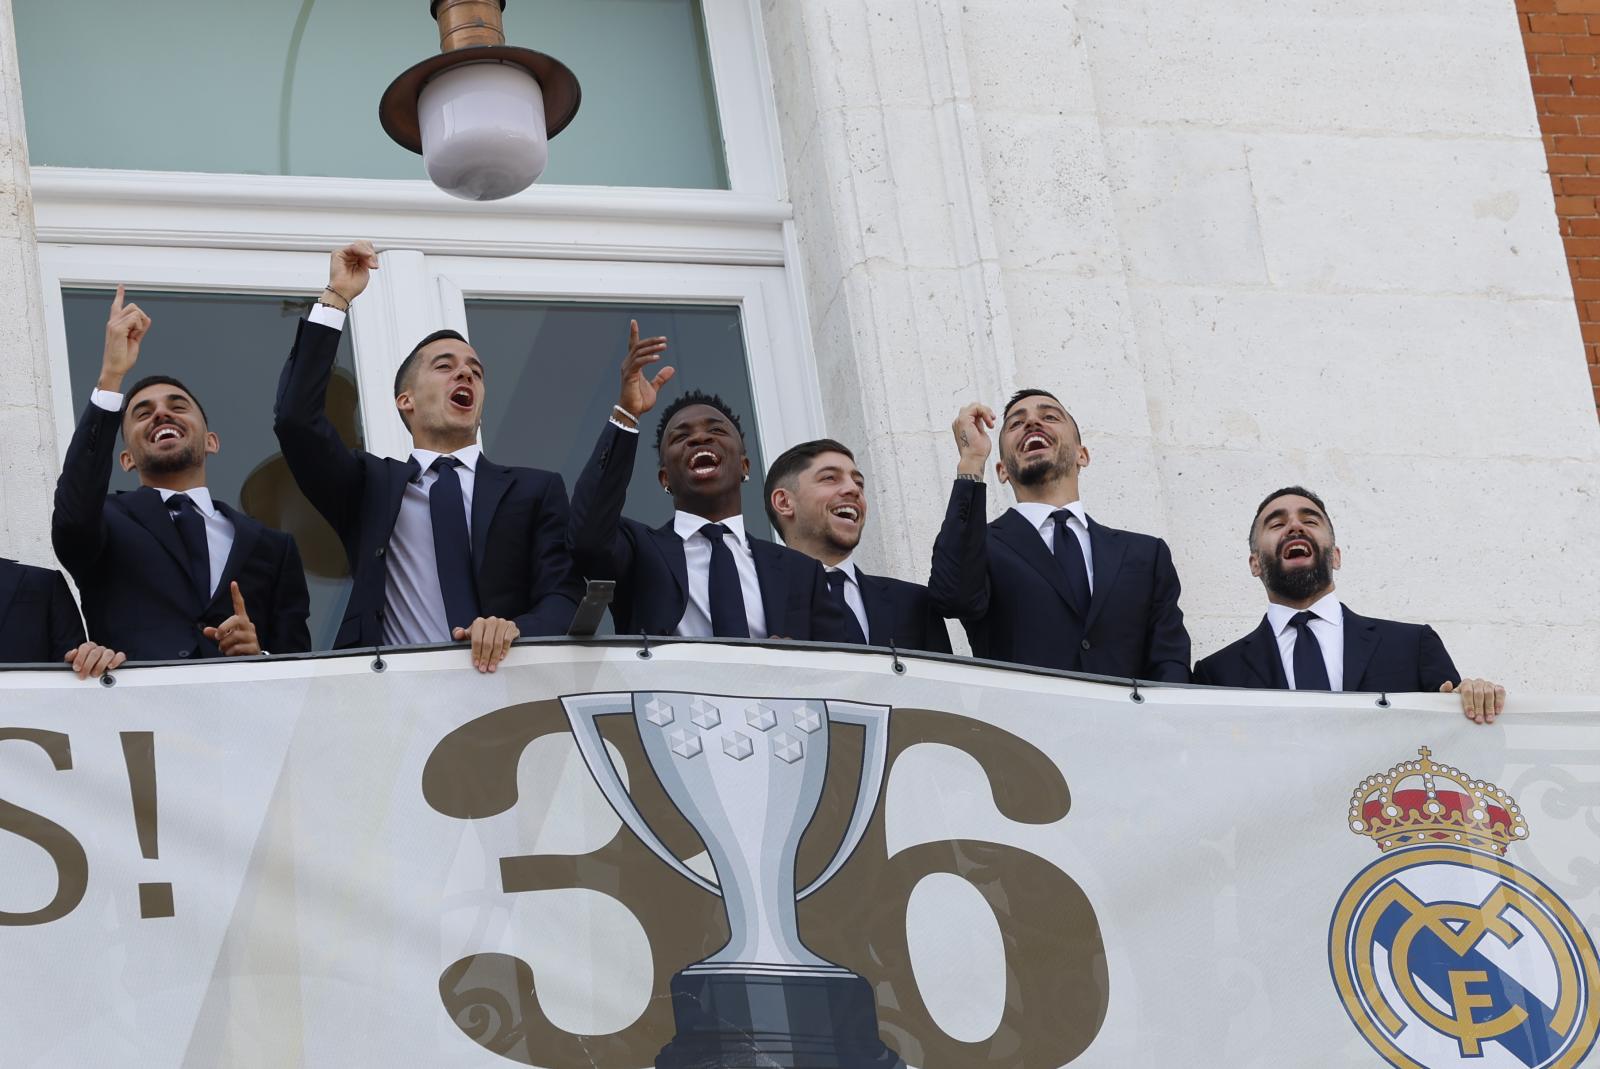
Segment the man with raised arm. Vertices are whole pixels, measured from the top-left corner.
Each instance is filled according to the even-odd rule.
[[[587,578],[616,581],[612,610],[617,632],[692,637],[780,638],[848,642],[845,620],[830,598],[821,564],[799,552],[747,534],[741,508],[740,484],[750,476],[740,420],[720,397],[691,390],[666,406],[655,431],[659,484],[674,502],[674,517],[658,528],[621,516],[633,469],[642,417],[654,408],[661,389],[675,372],[670,366],[646,376],[667,348],[666,337],[641,339],[634,321],[622,370],[619,401],[574,489],[569,539],[577,566]]]
[[[763,488],[768,518],[786,544],[823,564],[829,592],[844,617],[853,642],[937,653],[951,653],[945,620],[933,608],[925,587],[899,579],[865,573],[852,560],[869,515],[866,479],[856,464],[851,450],[833,439],[818,439],[789,448],[770,464]]]
[[[55,496],[51,533],[56,554],[80,587],[89,636],[137,661],[302,652],[310,648],[306,581],[295,540],[212,498],[206,485],[206,458],[222,445],[193,392],[175,378],[152,374],[123,391],[123,381],[136,362],[151,319],[118,288],[108,321],[101,373],[68,448]],[[119,427],[125,444],[117,459],[124,471],[138,471],[140,489],[107,495]]]
[[[1079,498],[1079,475],[1091,460],[1074,419],[1058,399],[1042,389],[1023,389],[1013,396],[1002,412],[997,480],[1012,487],[1018,503],[992,523],[986,523],[984,474],[991,450],[995,414],[983,404],[967,404],[951,426],[961,455],[947,513],[934,547],[929,592],[941,613],[961,620],[976,656],[1062,670],[1168,682],[1189,682],[1190,642],[1178,604],[1180,585],[1167,545],[1156,537],[1105,527],[1090,518]]]
[[[348,308],[367,286],[379,257],[365,240],[333,252],[327,287],[299,329],[278,387],[275,429],[284,456],[301,490],[338,533],[349,560],[353,588],[335,643],[340,647],[466,642],[478,671],[493,672],[519,636],[565,634],[583,592],[566,550],[567,496],[562,478],[551,471],[494,463],[482,453],[478,440],[487,386],[485,363],[457,331],[439,330],[420,340],[402,362],[394,380],[395,406],[414,444],[407,459],[385,458],[345,446],[326,415],[326,397]]]
[[[1268,602],[1266,614],[1255,631],[1195,664],[1195,683],[1248,688],[1363,692],[1459,692],[1464,715],[1478,723],[1490,723],[1504,710],[1505,688],[1484,679],[1462,679],[1436,632],[1431,627],[1358,616],[1338,599],[1332,573],[1341,567],[1342,555],[1323,499],[1301,486],[1289,486],[1269,494],[1258,507],[1248,535],[1250,572],[1264,584]]]

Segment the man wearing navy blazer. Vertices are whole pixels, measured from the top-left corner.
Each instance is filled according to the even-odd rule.
[[[127,655],[87,640],[77,605],[60,571],[22,564],[0,557],[0,662],[16,664],[68,661],[80,678],[97,678],[124,663]]]
[[[1043,389],[1018,390],[1002,411],[996,478],[1012,487],[1018,503],[992,523],[986,523],[984,471],[991,451],[995,415],[986,405],[969,404],[952,424],[960,459],[945,518],[935,543],[928,591],[940,612],[963,622],[975,656],[1061,670],[1158,681],[1189,682],[1190,643],[1178,603],[1180,586],[1167,545],[1156,537],[1106,527],[1090,519],[1079,498],[1079,475],[1091,460],[1074,419],[1059,400]]]
[[[819,561],[824,567],[830,594],[844,616],[852,641],[877,646],[941,653],[952,652],[944,619],[934,610],[925,586],[886,576],[873,576],[861,570],[852,559],[869,515],[865,481],[848,447],[832,439],[819,439],[791,447],[770,464],[764,486],[766,512],[774,528],[780,532],[785,544]]]
[[[1250,573],[1262,581],[1268,597],[1268,611],[1254,632],[1196,663],[1196,683],[1249,688],[1376,692],[1460,691],[1464,715],[1480,723],[1491,722],[1504,709],[1505,689],[1482,679],[1462,680],[1436,631],[1428,626],[1363,617],[1343,606],[1334,591],[1333,574],[1343,561],[1323,499],[1301,486],[1290,486],[1270,493],[1257,508],[1248,536]]]
[[[220,451],[220,441],[195,394],[173,377],[148,375],[122,394],[122,381],[134,365],[151,320],[119,287],[108,322],[102,370],[66,453],[54,500],[52,539],[57,556],[73,576],[82,595],[89,636],[138,660],[179,659],[307,651],[310,645],[307,621],[310,600],[295,540],[212,498],[206,484],[206,457]],[[137,471],[141,488],[107,496],[114,454],[124,471]],[[119,428],[125,449],[115,454]]]
[[[657,428],[658,478],[663,491],[674,499],[675,515],[658,528],[621,516],[634,466],[641,418],[655,406],[661,388],[675,373],[667,366],[648,378],[645,371],[667,350],[665,337],[641,339],[633,322],[617,405],[574,489],[569,539],[576,564],[586,578],[616,581],[611,609],[617,633],[730,638],[779,638],[842,642],[849,640],[843,615],[830,599],[821,564],[799,552],[746,534],[739,485],[750,477],[740,420],[720,397],[691,391],[674,400],[663,412]]]
[[[366,287],[379,260],[371,244],[363,240],[332,253],[328,286],[299,329],[278,387],[275,429],[285,459],[301,490],[338,533],[350,563],[352,590],[335,642],[338,647],[468,642],[474,666],[481,672],[494,671],[519,635],[564,635],[583,592],[566,550],[567,496],[562,478],[551,471],[497,464],[482,454],[478,441],[486,388],[485,365],[460,333],[442,329],[421,340],[400,365],[394,383],[395,405],[414,442],[409,459],[382,458],[344,445],[326,415],[326,398],[348,306]]]

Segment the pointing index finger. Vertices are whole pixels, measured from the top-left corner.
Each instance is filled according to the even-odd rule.
[[[230,592],[235,615],[248,619],[244,600],[237,581],[230,582]]]
[[[630,320],[629,344],[631,348],[637,346],[640,336],[637,320]]]
[[[121,312],[123,308],[125,299],[125,284],[118,284],[112,306],[112,311],[113,315]]]

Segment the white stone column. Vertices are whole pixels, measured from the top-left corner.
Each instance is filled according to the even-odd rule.
[[[55,567],[49,536],[51,501],[59,463],[52,417],[53,409],[22,100],[11,0],[0,0],[0,453],[6,460],[0,467],[0,555]]]

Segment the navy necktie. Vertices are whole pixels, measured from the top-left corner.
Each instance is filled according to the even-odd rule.
[[[449,628],[469,627],[479,614],[472,571],[471,550],[463,494],[457,470],[460,461],[450,455],[440,455],[429,468],[438,474],[429,491],[429,504],[437,571]]]
[[[831,597],[839,611],[843,613],[846,623],[850,641],[861,644],[867,644],[867,636],[863,633],[860,622],[843,595],[849,577],[840,569],[825,570],[825,577]]]
[[[209,553],[203,518],[193,500],[184,493],[175,493],[168,498],[166,503],[186,553],[191,581],[203,607],[210,599],[211,582]]]
[[[711,552],[708,579],[708,595],[713,637],[750,637],[740,578],[732,553],[724,539],[731,533],[728,527],[719,523],[708,523],[700,528],[700,533],[710,542]]]
[[[1073,515],[1069,509],[1056,509],[1049,516],[1054,526],[1053,553],[1065,576],[1067,585],[1075,602],[1074,606],[1080,614],[1086,612],[1091,594],[1086,564],[1078,538],[1067,522]]]
[[[1309,611],[1301,611],[1291,618],[1291,624],[1295,627],[1297,634],[1293,655],[1293,662],[1295,677],[1295,690],[1312,690],[1331,691],[1331,686],[1320,644],[1308,625],[1317,616]]]

